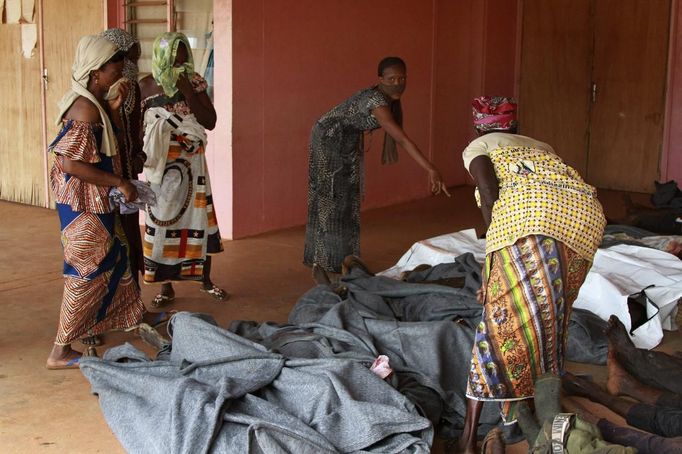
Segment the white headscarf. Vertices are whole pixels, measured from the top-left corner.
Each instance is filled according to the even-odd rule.
[[[106,112],[92,93],[87,88],[90,72],[100,68],[118,52],[118,48],[107,39],[94,35],[82,37],[78,44],[72,70],[71,87],[58,104],[59,108],[56,124],[60,124],[64,115],[80,95],[91,101],[98,109],[104,128],[104,132],[100,151],[107,156],[112,156],[116,154],[116,140],[114,132]]]

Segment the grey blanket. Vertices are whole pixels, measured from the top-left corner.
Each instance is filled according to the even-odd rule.
[[[432,426],[426,418],[421,417],[408,399],[357,361],[339,358],[321,359],[290,359],[216,326],[210,319],[195,314],[179,313],[172,320],[173,343],[171,352],[162,359],[152,361],[130,345],[109,349],[103,359],[83,358],[80,368],[99,397],[101,407],[107,422],[125,449],[133,453],[321,453],[344,452],[428,453],[433,435]]]
[[[83,358],[81,369],[100,398],[100,404],[109,425],[128,452],[429,452],[435,425],[446,437],[456,436],[463,426],[466,401],[464,393],[475,327],[482,311],[474,296],[481,283],[480,267],[469,253],[452,262],[407,275],[407,282],[368,275],[356,268],[341,281],[348,291],[343,299],[328,286],[317,286],[302,296],[290,314],[288,324],[233,322],[228,331],[217,327],[210,317],[185,313],[176,314],[171,323],[172,347],[152,361],[130,345],[109,350],[103,359]],[[568,359],[600,362],[605,358],[606,342],[598,333],[601,328],[590,315],[574,311],[569,334]],[[377,355],[387,355],[394,373],[383,381],[368,369]],[[481,434],[500,422],[498,405],[485,403],[481,418]],[[462,289],[427,283],[461,277]]]

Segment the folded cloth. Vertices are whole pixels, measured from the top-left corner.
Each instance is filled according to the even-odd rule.
[[[147,157],[144,167],[144,172],[147,180],[153,184],[161,184],[163,177],[172,133],[185,136],[192,141],[206,143],[207,137],[204,127],[198,122],[193,114],[185,115],[176,114],[160,107],[153,107],[146,111],[144,117],[145,130],[143,150]]]
[[[109,193],[110,202],[112,206],[118,205],[121,214],[129,214],[145,209],[147,205],[152,206],[156,206],[156,195],[148,183],[137,180],[130,180],[132,184],[136,187],[138,195],[137,199],[133,201],[126,201],[122,192],[116,187],[112,187]]]

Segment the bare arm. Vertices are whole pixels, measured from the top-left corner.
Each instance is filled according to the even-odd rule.
[[[488,156],[482,155],[472,159],[469,168],[469,172],[473,177],[478,188],[481,200],[481,210],[487,228],[490,224],[492,219],[492,209],[495,202],[499,196],[499,183],[492,162]]]
[[[438,194],[442,191],[448,194],[439,172],[435,167],[421,152],[416,145],[406,134],[400,125],[394,119],[388,106],[381,106],[372,110],[372,113],[380,125],[399,145],[405,149],[410,156],[414,160],[429,173],[431,189],[434,194]]]
[[[216,111],[211,101],[206,92],[195,92],[191,84],[191,83],[185,75],[182,75],[178,78],[177,87],[182,93],[191,111],[196,117],[198,122],[207,129],[210,130],[214,129],[217,119]]]
[[[61,156],[56,157],[61,160],[64,172],[87,183],[102,186],[118,187],[124,195],[126,200],[131,201],[137,199],[137,192],[135,186],[127,180],[113,173],[99,169],[93,165],[82,161],[74,160]],[[77,99],[65,115],[66,119],[81,121],[92,123],[98,123],[101,121],[99,112],[93,103],[82,97]]]

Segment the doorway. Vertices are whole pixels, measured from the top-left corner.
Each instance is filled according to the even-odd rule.
[[[655,180],[659,177],[659,166],[663,141],[667,61],[671,0],[557,0],[550,2],[539,0],[524,0],[521,50],[520,107],[520,132],[550,143],[561,157],[583,175],[587,181],[597,187],[638,192],[652,192]]]

